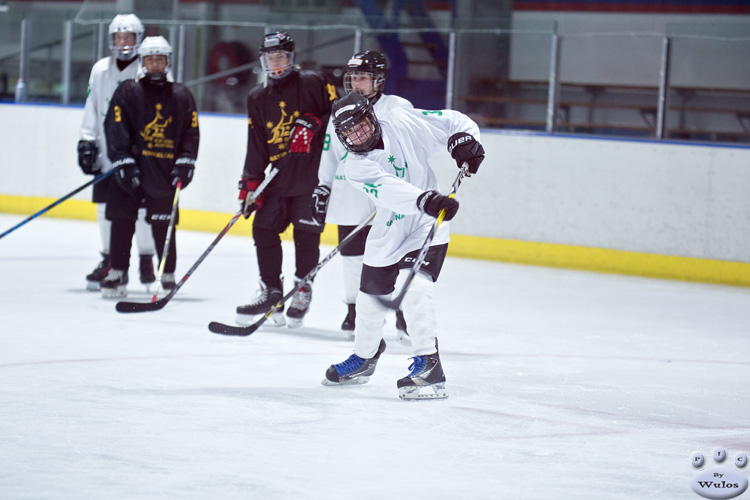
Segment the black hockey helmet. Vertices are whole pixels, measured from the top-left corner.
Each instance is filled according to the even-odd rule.
[[[352,92],[332,103],[332,118],[336,134],[346,149],[355,153],[365,153],[373,150],[381,138],[381,128],[378,120],[368,99],[357,92]]]
[[[363,73],[370,75],[372,80],[372,92],[365,96],[371,99],[383,92],[385,81],[388,75],[388,68],[386,58],[382,53],[375,51],[361,51],[352,56],[347,65],[347,70],[344,77],[344,88],[347,94],[355,91],[350,79],[354,75]]]
[[[288,33],[282,32],[273,32],[265,35],[259,51],[259,57],[262,67],[269,77],[276,79],[282,78],[291,73],[294,63],[295,46],[294,41]],[[282,66],[275,64],[269,64],[267,57],[271,54],[279,51],[287,53],[287,62]]]

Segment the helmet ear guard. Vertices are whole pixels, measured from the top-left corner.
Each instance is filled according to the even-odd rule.
[[[348,151],[362,154],[373,150],[381,139],[382,131],[378,120],[368,99],[364,96],[356,92],[352,92],[334,102],[332,108],[332,120],[337,137]]]

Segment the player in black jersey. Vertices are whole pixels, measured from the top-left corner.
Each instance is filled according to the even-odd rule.
[[[315,267],[319,259],[320,234],[324,226],[311,218],[310,200],[317,183],[318,170],[325,134],[320,131],[327,125],[333,101],[337,98],[337,88],[318,72],[302,71],[294,65],[295,43],[288,33],[276,32],[265,35],[259,54],[261,64],[267,75],[267,83],[258,85],[250,92],[247,100],[248,114],[248,138],[246,159],[239,187],[239,198],[246,218],[254,211],[253,232],[260,274],[260,290],[251,303],[237,308],[238,322],[243,325],[252,322],[254,316],[266,313],[283,295],[281,234],[292,223],[296,261],[295,284]],[[312,287],[308,284],[298,290],[287,313],[290,327],[300,326],[308,310],[312,295]],[[265,171],[269,165],[281,169],[254,204],[247,203],[265,176]],[[287,322],[279,310],[271,319],[271,323],[281,327]]]
[[[144,74],[139,80],[126,80],[115,90],[105,121],[108,155],[114,167],[122,166],[114,175],[116,182],[110,183],[107,198],[106,216],[112,223],[110,246],[112,268],[101,283],[102,295],[106,297],[124,297],[127,293],[130,248],[139,206],[146,206],[147,220],[151,226],[158,255],[162,257],[171,215],[171,209],[178,180],[185,189],[192,179],[199,143],[199,128],[196,108],[192,94],[181,84],[168,81],[167,76],[171,55],[171,46],[162,36],[145,38],[138,50]],[[176,287],[174,276],[176,264],[176,239],[174,233],[171,238],[162,281],[164,288]],[[175,223],[179,221],[178,211]]]

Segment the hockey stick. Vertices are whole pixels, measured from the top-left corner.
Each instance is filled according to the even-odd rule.
[[[413,280],[423,264],[431,243],[435,236],[439,227],[445,216],[444,208],[439,214],[422,246],[414,264],[410,270],[405,282],[401,290],[394,299],[388,300],[383,299],[378,296],[378,300],[385,306],[392,309],[399,309],[400,306]],[[453,199],[463,178],[467,175],[468,168],[468,164],[464,162],[457,177],[454,181],[448,196]]]
[[[26,219],[2,233],[0,236],[2,238],[22,226],[53,208],[89,186],[97,183],[111,175],[123,166],[119,166],[107,172],[100,174],[78,188],[71,192],[30,216]]]
[[[148,312],[160,310],[170,301],[196,269],[243,214],[243,208],[239,210],[188,271],[185,275],[166,296],[154,302],[128,302],[124,301],[116,303],[116,311],[123,313]],[[280,168],[274,168],[269,173],[265,180],[259,185],[250,199],[248,205],[255,201],[265,189],[278,172]]]
[[[235,336],[248,336],[252,334],[301,288],[312,280],[323,267],[347,244],[372,221],[376,214],[374,211],[370,216],[360,224],[335,248],[324,258],[301,280],[297,284],[292,290],[283,297],[273,306],[257,321],[250,325],[241,327],[229,325],[217,322],[211,322],[209,325],[209,330],[214,333]]]
[[[153,296],[151,301],[152,303],[157,301],[157,295],[161,288],[166,259],[168,255],[170,242],[171,242],[172,235],[175,229],[175,222],[178,204],[179,196],[182,186],[181,180],[178,180],[176,187],[171,214],[170,223],[168,228],[157,274],[157,280]]]

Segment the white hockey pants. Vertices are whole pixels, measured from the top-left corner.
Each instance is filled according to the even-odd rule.
[[[402,305],[409,330],[414,355],[418,356],[436,353],[435,341],[437,324],[433,300],[434,283],[428,278],[418,275],[411,285]],[[377,296],[364,293],[360,291],[356,298],[355,354],[366,359],[373,357],[377,350],[380,340],[383,336],[383,330],[388,309],[377,300]],[[401,279],[409,270],[403,270],[400,274]],[[401,288],[397,283],[397,290]]]

